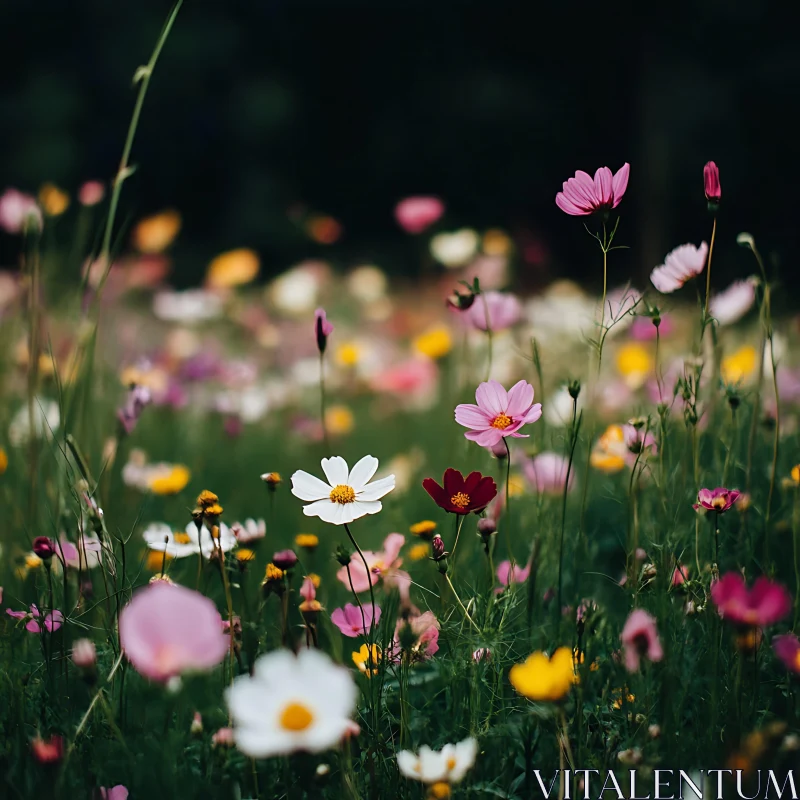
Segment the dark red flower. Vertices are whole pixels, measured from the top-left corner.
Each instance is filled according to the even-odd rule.
[[[464,515],[474,512],[478,513],[485,509],[488,504],[497,496],[497,486],[492,478],[483,476],[477,471],[469,474],[466,478],[457,470],[449,468],[444,472],[442,487],[432,478],[423,479],[423,487],[433,499],[436,504],[447,512]]]

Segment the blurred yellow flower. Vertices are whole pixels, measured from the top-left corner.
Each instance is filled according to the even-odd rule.
[[[70,204],[70,199],[68,194],[51,183],[46,183],[40,188],[38,200],[45,214],[52,217],[58,216],[64,213],[68,208]]]
[[[380,662],[381,658],[381,653],[380,648],[376,645],[372,645],[371,648],[364,644],[359,651],[352,653],[352,658],[354,663],[362,673],[369,677],[377,673],[377,666]]]
[[[246,548],[239,548],[236,552],[236,559],[241,563],[249,562],[255,559],[255,553],[253,550]]]
[[[171,471],[167,474],[155,476],[149,483],[149,488],[152,493],[159,495],[172,495],[177,494],[183,490],[187,485],[191,476],[190,470],[184,465],[177,464],[172,466]]]
[[[277,567],[274,563],[271,562],[266,565],[264,582],[270,582],[282,580],[284,573],[281,569]]]
[[[428,557],[430,553],[430,546],[426,543],[419,543],[411,547],[408,552],[409,558],[413,561],[417,561],[422,560]]]
[[[437,525],[434,521],[428,520],[424,520],[411,525],[409,530],[412,535],[418,536],[424,538],[431,538],[437,527]]]
[[[339,365],[347,367],[354,367],[360,359],[361,355],[361,349],[359,345],[353,342],[340,344],[335,353],[335,360]]]
[[[509,255],[512,249],[513,245],[511,238],[503,231],[499,229],[489,229],[484,234],[482,240],[482,247],[484,254],[492,256],[504,256]]]
[[[622,346],[616,355],[616,363],[618,371],[628,385],[632,388],[639,388],[644,382],[653,368],[653,359],[648,349],[638,342],[631,342]]]
[[[298,547],[310,550],[315,549],[319,543],[319,539],[317,535],[301,533],[295,537],[295,545]]]
[[[511,474],[509,478],[509,483],[508,488],[510,497],[517,497],[523,495],[527,489],[523,477],[518,474]]]
[[[607,474],[612,474],[620,471],[625,467],[627,450],[622,425],[610,425],[596,443],[591,455],[590,462],[593,467]]]
[[[155,392],[159,392],[163,391],[168,387],[169,379],[167,372],[163,369],[155,367],[143,369],[135,366],[129,366],[122,369],[120,373],[120,381],[123,386],[128,387],[132,385],[143,386]]]
[[[747,345],[739,349],[739,350],[723,359],[721,363],[721,374],[722,378],[726,383],[735,384],[746,380],[754,374],[757,364],[757,352],[754,347]]]
[[[321,578],[318,574],[314,573],[310,573],[304,577],[308,578],[311,581],[315,588],[319,588],[321,582]]]
[[[516,691],[529,699],[537,701],[556,702],[562,699],[569,692],[571,687],[576,681],[571,650],[566,647],[559,647],[549,659],[545,653],[539,651],[532,653],[523,664],[516,664],[511,669],[509,675],[510,682]]]
[[[449,353],[452,347],[452,340],[449,330],[443,326],[437,326],[418,336],[413,340],[412,345],[413,349],[419,353],[433,359],[438,359],[443,357]]]
[[[6,452],[4,448],[0,447],[0,476],[6,472],[8,465],[8,457]]]
[[[227,288],[250,283],[258,276],[260,269],[260,261],[258,256],[253,250],[245,248],[239,248],[221,254],[212,260],[207,270],[206,283],[210,288]]]
[[[615,698],[613,704],[613,708],[618,710],[622,708],[623,703],[632,704],[635,700],[635,696],[628,689],[617,688],[613,693]]]
[[[325,422],[328,433],[334,436],[340,436],[350,433],[354,427],[354,416],[351,410],[347,406],[337,405],[327,409],[325,415]]]
[[[138,222],[133,231],[133,243],[136,249],[142,253],[151,254],[161,253],[171,245],[179,233],[181,226],[181,215],[175,210],[170,209],[143,219]]]
[[[792,482],[797,485],[800,485],[800,465],[797,465],[792,468],[790,473]],[[0,474],[3,470],[2,463],[2,456],[0,456]]]
[[[165,564],[171,560],[172,556],[164,551],[148,550],[146,558],[146,570],[153,572],[160,572]]]
[[[25,566],[29,569],[35,569],[41,566],[43,562],[41,558],[34,553],[30,553],[25,556]]]

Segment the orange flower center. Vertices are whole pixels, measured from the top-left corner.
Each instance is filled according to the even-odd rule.
[[[344,505],[355,501],[355,491],[350,485],[338,485],[330,491],[329,499],[333,502]]]
[[[451,504],[459,508],[463,509],[469,506],[470,502],[470,498],[469,495],[462,492],[458,492],[450,498]]]
[[[498,429],[503,430],[510,426],[513,422],[512,418],[505,413],[501,413],[492,420],[491,426]]]
[[[286,730],[297,732],[305,730],[312,724],[314,717],[311,711],[305,706],[300,703],[294,702],[287,705],[282,712],[280,716],[280,725]]]
[[[188,544],[192,541],[190,535],[184,532],[175,532],[173,536],[174,542],[178,544]]]
[[[723,494],[713,499],[711,504],[714,509],[721,510],[725,508],[726,502],[726,498]]]

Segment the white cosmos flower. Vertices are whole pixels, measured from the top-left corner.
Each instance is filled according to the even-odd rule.
[[[157,522],[149,525],[142,535],[150,549],[160,552],[166,551],[167,555],[176,558],[180,558],[197,554],[201,552],[205,558],[209,558],[216,551],[216,544],[209,530],[203,526],[199,532],[194,522],[190,522],[186,527],[184,532],[178,531],[174,532],[167,523]],[[219,544],[224,553],[237,546],[237,540],[234,534],[224,523],[219,523]]]
[[[328,484],[301,469],[292,475],[292,494],[304,501],[311,503],[303,508],[305,516],[317,516],[324,521],[337,525],[347,524],[363,516],[380,512],[382,508],[381,498],[396,487],[394,474],[369,484],[379,465],[377,458],[367,454],[348,472],[348,464],[340,455],[321,460],[321,465],[327,479]]]
[[[419,756],[410,751],[400,751],[397,755],[397,763],[400,773],[408,778],[429,784],[442,783],[454,784],[461,781],[474,764],[477,753],[477,741],[472,737],[455,744],[447,744],[439,751],[434,751],[427,746],[420,747]]]
[[[240,675],[224,695],[234,724],[234,740],[239,750],[251,757],[262,758],[288,754],[298,751],[321,752],[337,745],[353,727],[350,717],[356,708],[357,689],[350,672],[343,667],[335,665],[325,653],[314,649],[304,649],[296,656],[288,650],[274,651],[259,658],[255,663],[253,675]]]

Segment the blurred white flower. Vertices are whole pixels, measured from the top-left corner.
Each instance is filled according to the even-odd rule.
[[[571,424],[573,408],[573,400],[569,393],[567,386],[563,386],[555,392],[548,396],[546,401],[543,405],[543,414],[547,424],[554,427],[565,427]],[[583,406],[582,395],[579,395],[578,402],[578,414]]]
[[[9,440],[13,446],[18,447],[28,442],[31,436],[31,415],[33,424],[33,436],[38,439],[45,437],[49,438],[60,426],[60,410],[57,402],[36,396],[33,400],[33,411],[32,416],[26,403],[16,413],[12,419],[9,428]]]
[[[533,298],[526,304],[526,315],[532,326],[536,338],[546,341],[558,340],[567,337],[573,340],[579,340],[588,335],[593,335],[593,325],[596,313],[595,302],[584,294],[578,286],[570,281],[558,281],[550,286],[542,295]]]
[[[480,241],[478,234],[474,230],[465,228],[451,233],[441,233],[433,237],[430,243],[430,252],[437,261],[449,268],[459,267],[471,260],[477,252]]]
[[[282,274],[272,282],[268,290],[272,302],[278,310],[288,314],[299,315],[313,311],[317,307],[322,281],[321,271],[311,265],[299,265]]]
[[[384,297],[387,291],[388,283],[386,275],[379,267],[371,265],[363,265],[352,270],[347,278],[348,290],[353,297],[366,304],[374,302]]]
[[[751,278],[741,281],[736,281],[725,290],[713,296],[710,301],[709,310],[711,316],[715,318],[720,325],[730,325],[741,319],[750,309],[755,301],[756,279]]]
[[[22,233],[27,226],[37,229],[42,229],[43,219],[41,210],[33,197],[8,187],[0,197],[0,228],[11,234]]]
[[[200,289],[191,289],[184,291],[163,291],[156,294],[153,303],[153,312],[156,317],[165,321],[187,323],[201,322],[218,318],[222,313],[223,308],[221,298],[216,294]]]
[[[477,754],[477,741],[471,737],[456,744],[447,744],[439,751],[434,751],[427,746],[421,746],[418,755],[410,751],[400,751],[397,755],[397,763],[400,773],[407,778],[429,784],[443,783],[452,784],[460,782],[474,764]]]

